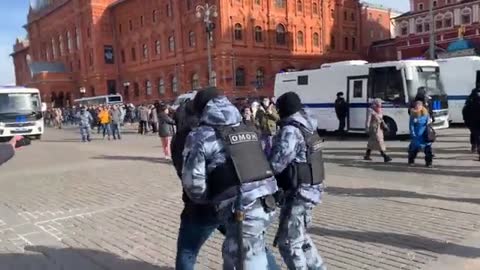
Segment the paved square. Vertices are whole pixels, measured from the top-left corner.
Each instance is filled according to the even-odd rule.
[[[33,145],[19,151],[14,159],[0,168],[0,269],[29,270],[51,269],[96,270],[113,270],[174,269],[177,234],[182,207],[180,183],[172,167],[162,160],[160,141],[156,136],[142,136],[131,133],[125,135],[123,141],[103,141],[98,137],[90,144],[79,143],[77,129],[57,130],[49,129],[41,141],[35,141]],[[433,270],[480,269],[480,164],[469,151],[467,130],[462,129],[442,130],[439,142],[434,145],[435,169],[424,168],[421,154],[415,167],[406,167],[406,141],[387,142],[394,163],[384,165],[379,157],[373,162],[362,161],[367,138],[352,138],[347,141],[327,141],[327,191],[323,204],[315,209],[311,234],[331,270],[344,269],[418,269]],[[221,269],[221,235],[215,234],[202,249],[197,269]],[[268,232],[270,245],[277,225]]]

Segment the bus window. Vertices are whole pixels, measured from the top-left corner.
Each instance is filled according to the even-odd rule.
[[[363,96],[363,81],[359,80],[361,81],[354,81],[353,90],[353,97],[356,98],[362,98]]]
[[[303,75],[305,76],[298,76],[298,85],[308,85],[308,75]]]
[[[371,90],[370,88],[371,98],[379,98],[384,101],[398,103],[405,103],[405,95],[403,87],[402,76],[401,70],[397,70],[396,67],[384,67],[382,68],[375,68],[370,71],[370,78],[372,81]]]
[[[108,102],[111,103],[121,103],[122,101],[121,97],[119,96],[109,96],[108,98]]]

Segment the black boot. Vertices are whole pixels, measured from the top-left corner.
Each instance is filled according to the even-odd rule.
[[[368,149],[367,148],[366,153],[364,157],[364,160],[369,161],[371,161],[372,160],[370,156],[371,156],[371,151],[372,150]]]
[[[388,156],[385,152],[381,151],[381,154],[384,159],[384,162],[387,163],[391,162],[392,160],[392,158]]]

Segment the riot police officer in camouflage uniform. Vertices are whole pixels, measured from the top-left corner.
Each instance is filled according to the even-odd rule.
[[[226,234],[222,250],[224,262],[224,269],[264,270],[268,268],[267,252],[264,238],[264,234],[267,228],[271,223],[275,210],[275,201],[272,196],[277,190],[277,184],[270,166],[264,154],[257,133],[252,128],[244,126],[239,112],[226,97],[220,95],[216,89],[212,88],[198,92],[194,100],[194,109],[200,116],[200,125],[189,134],[184,151],[184,164],[182,176],[182,185],[190,200],[198,204],[205,203],[215,204],[226,227]]]
[[[274,140],[272,153],[270,157],[270,161],[276,175],[279,187],[284,190],[284,201],[280,215],[280,222],[274,245],[279,247],[280,253],[288,268],[297,270],[311,269],[326,270],[326,266],[307,232],[307,227],[311,221],[312,209],[320,203],[323,190],[324,168],[322,153],[323,143],[317,133],[317,123],[303,111],[301,101],[298,95],[292,92],[288,92],[278,98],[277,105],[281,119],[280,124],[281,128]]]

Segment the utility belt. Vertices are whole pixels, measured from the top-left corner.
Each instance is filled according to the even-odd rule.
[[[274,195],[267,195],[257,199],[254,204],[254,205],[260,203],[266,213],[270,213],[276,210],[277,206],[277,201]],[[244,216],[245,212],[244,210],[239,211],[237,210],[232,214],[234,221],[235,221],[239,222],[244,220]]]
[[[302,185],[318,185],[323,183],[324,177],[324,173],[323,166],[319,168],[315,168],[320,172],[315,173],[312,164],[306,163],[298,163],[294,162],[289,164],[283,172],[276,176],[279,187],[284,190],[287,191],[295,190]],[[317,174],[317,176],[314,175]]]

